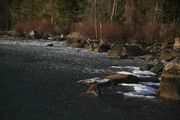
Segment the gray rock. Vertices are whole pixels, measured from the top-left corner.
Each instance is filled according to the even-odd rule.
[[[50,43],[51,44],[47,44],[48,47],[54,47],[54,44]]]
[[[128,53],[127,53],[125,45],[121,44],[114,44],[110,49],[108,52],[108,57],[111,58],[127,58],[128,57]]]
[[[132,45],[126,45],[126,50],[128,54],[128,56],[140,56],[144,54],[144,52],[143,48],[139,45],[134,44]]]
[[[153,73],[160,74],[161,73],[164,67],[163,63],[159,61],[155,66],[150,69],[150,71],[155,72]]]
[[[133,57],[136,56],[140,56],[144,54],[144,50],[138,45],[133,44],[131,45],[125,45],[116,43],[113,45],[112,46],[108,52],[109,59],[110,58],[125,58],[133,56]]]
[[[150,64],[146,64],[142,66],[140,66],[140,69],[141,71],[150,70],[155,66]]]

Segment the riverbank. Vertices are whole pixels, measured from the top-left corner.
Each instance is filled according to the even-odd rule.
[[[61,119],[65,120],[69,119],[74,120],[90,120],[94,119],[99,120],[107,120],[111,119],[116,120],[145,120],[143,119],[152,120],[159,120],[163,119],[170,120],[179,120],[179,102],[166,101],[159,99],[152,99],[141,97],[131,97],[125,96],[121,93],[116,93],[119,91],[133,91],[132,87],[118,85],[113,87],[113,89],[109,86],[102,87],[101,90],[103,94],[99,97],[90,96],[86,95],[86,86],[82,86],[76,83],[80,80],[104,76],[122,70],[132,70],[131,68],[125,66],[136,66],[145,65],[150,62],[139,59],[108,59],[105,53],[92,53],[82,49],[73,49],[60,42],[53,41],[54,47],[45,46],[50,42],[42,40],[37,41],[29,40],[4,40],[0,39],[0,83],[1,81],[0,87],[1,97],[0,102],[1,120],[12,120],[27,119],[32,120],[36,119],[43,120],[53,119],[56,120]],[[124,66],[124,68],[116,68],[112,66]]]
[[[135,43],[129,43],[123,44],[118,42],[112,43],[107,43],[106,41],[102,40],[95,40],[87,38],[85,38],[79,34],[77,33],[73,33],[65,37],[62,34],[61,39],[66,45],[71,47],[74,48],[84,48],[90,51],[95,52],[103,52],[107,53],[107,57],[111,59],[143,59],[149,61],[153,61],[157,64],[153,64],[140,65],[138,70],[131,72],[136,72],[136,74],[130,73],[126,73],[130,71],[124,71],[126,72],[121,71],[117,73],[113,73],[112,75],[106,77],[106,76],[102,77],[99,79],[101,83],[106,84],[106,83],[110,84],[119,83],[131,83],[135,84],[138,82],[159,82],[158,77],[160,77],[163,70],[164,65],[171,63],[173,63],[179,65],[179,38],[176,38],[175,43],[174,45],[166,46],[165,47],[163,43],[161,46],[146,46],[146,48],[142,45]],[[49,40],[49,43],[45,44],[45,46],[50,47],[55,47],[58,42],[57,40],[52,38],[56,38],[56,36],[51,36],[51,40]],[[140,75],[147,73],[148,77],[138,77],[137,79],[137,73]],[[149,77],[150,72],[157,76],[156,77],[150,76]],[[177,71],[177,75],[179,76],[178,69],[180,68],[178,68],[174,71]],[[152,92],[154,96],[156,93],[157,92],[155,89],[156,92]],[[174,86],[177,86],[178,89],[179,83],[177,80],[178,84]],[[105,81],[101,81],[100,79],[105,79]],[[135,76],[131,81],[131,77]],[[165,90],[161,89],[162,93]],[[91,82],[89,83],[95,83],[93,82],[95,81]],[[172,82],[171,82],[168,84],[172,84]],[[176,95],[174,96],[178,96],[180,95]],[[143,88],[138,88],[141,89]],[[160,96],[159,92],[158,93]]]

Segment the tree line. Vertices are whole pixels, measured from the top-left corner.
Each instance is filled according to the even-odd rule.
[[[92,30],[87,30],[85,34],[91,34],[95,38],[102,38],[108,29],[112,29],[116,33],[118,30],[118,34],[124,34],[122,35],[118,35],[125,39],[133,33],[134,38],[138,37],[143,35],[138,35],[138,31],[140,32],[147,27],[150,29],[159,29],[155,28],[160,24],[168,24],[172,23],[174,26],[178,26],[180,17],[180,0],[70,0],[47,0],[49,1],[41,0],[0,0],[0,30],[7,30],[12,29],[15,25],[23,23],[32,23],[37,21],[40,19],[45,19],[53,25],[60,26],[60,27],[69,25],[73,30],[88,29],[94,29]],[[150,34],[148,33],[154,34],[155,30],[152,30],[147,33],[143,34]],[[180,31],[176,29],[176,35]],[[108,36],[113,37],[113,34]],[[116,36],[114,36],[114,39],[116,39]],[[86,26],[90,28],[86,28]],[[140,27],[143,26],[144,28]]]

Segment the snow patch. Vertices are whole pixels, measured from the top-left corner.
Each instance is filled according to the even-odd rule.
[[[89,79],[81,80],[77,81],[77,83],[88,84],[97,82],[95,83],[105,83],[109,81],[109,79],[104,79],[96,78],[93,78]]]
[[[118,84],[124,86],[133,87],[134,89],[134,91],[132,92],[125,92],[123,93],[125,96],[134,97],[143,97],[150,98],[154,98],[155,95],[157,90],[151,87],[145,85],[139,84],[128,84],[122,83],[124,84]],[[118,93],[122,93],[123,92],[116,92]]]
[[[122,71],[116,72],[119,74],[131,75],[141,78],[149,77],[156,76],[156,74],[150,71],[145,71],[135,70],[132,72]]]
[[[160,84],[161,83],[148,82],[139,82],[140,84],[150,86],[159,86]]]
[[[133,73],[125,71],[121,71],[116,73],[120,74],[131,75],[135,75]]]
[[[141,67],[129,66],[111,66],[112,68],[119,69],[126,69],[139,70],[140,68]]]
[[[156,74],[150,71],[144,71],[138,70],[134,70],[133,73],[138,76],[143,76],[141,77],[145,76],[143,77],[150,76],[156,76]]]

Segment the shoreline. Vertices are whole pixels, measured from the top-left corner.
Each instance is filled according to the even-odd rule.
[[[159,76],[161,76],[163,71],[163,67],[167,64],[168,64],[172,62],[168,62],[162,63],[162,61],[158,61],[160,62],[153,60],[147,60],[142,57],[142,56],[139,56],[135,57],[128,57],[128,59],[142,59],[146,61],[152,61],[157,62],[157,64],[153,66],[149,64],[148,66],[148,64],[144,66],[140,66],[140,70],[144,71],[148,71],[146,70],[150,71],[154,69],[156,69],[154,70],[158,69],[158,71],[156,71],[156,74]],[[25,39],[23,38],[9,36],[4,36],[2,37],[1,35],[1,38],[8,38],[17,39],[15,38],[20,39]],[[50,43],[45,46],[49,47],[54,47],[53,43]],[[26,39],[27,41],[30,40],[35,41],[33,40],[38,41],[38,39],[36,40],[35,38],[34,40],[26,38],[28,39]],[[51,42],[52,40],[40,39],[42,40]],[[162,68],[158,68],[160,64],[162,64],[161,67]],[[122,75],[121,74],[119,79],[118,77],[118,81],[120,79]],[[56,41],[58,42],[59,42],[61,41]],[[62,41],[65,42],[67,41]],[[66,44],[68,45],[67,42]],[[85,47],[84,49],[86,49]],[[159,94],[158,92],[157,94]],[[54,40],[55,41],[57,40]]]

